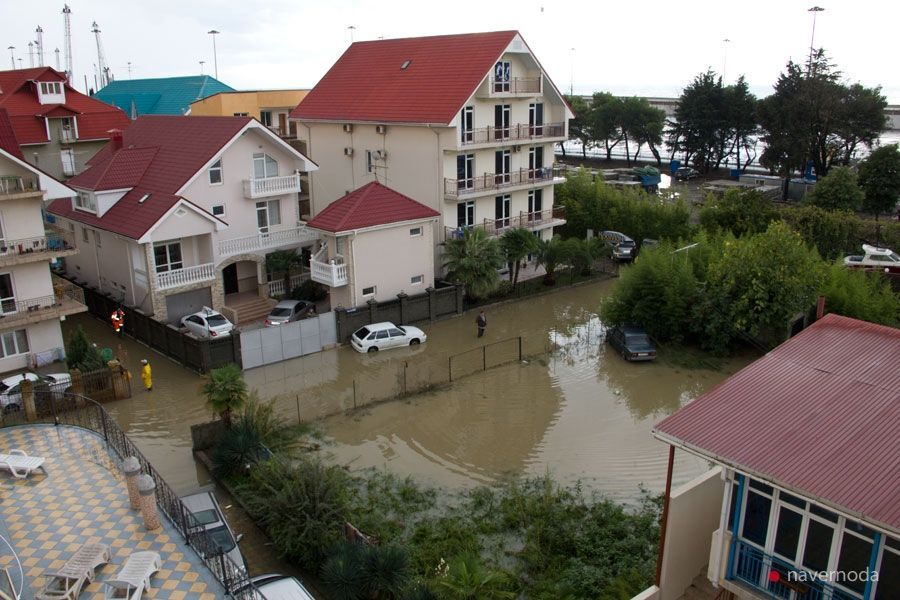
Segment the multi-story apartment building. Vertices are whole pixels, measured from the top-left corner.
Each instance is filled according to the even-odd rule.
[[[44,222],[42,210],[43,200],[71,196],[72,191],[25,161],[5,110],[0,107],[0,373],[44,364],[64,358],[64,344],[59,322],[68,315],[87,310],[80,289],[50,274],[50,262],[77,253],[72,238],[64,232],[55,231]]]
[[[191,103],[189,114],[193,116],[250,116],[256,118],[264,125],[270,128],[282,138],[292,139],[296,137],[296,124],[289,121],[290,112],[301,102],[308,93],[309,89],[284,89],[278,90],[231,91],[219,92]]]
[[[553,186],[563,180],[552,169],[555,144],[567,139],[567,122],[573,115],[566,101],[517,31],[499,32],[360,42],[353,43],[290,115],[297,123],[297,135],[321,169],[311,176],[312,213],[317,214],[336,199],[375,180],[439,212],[442,217],[433,237],[436,245],[470,227],[480,227],[495,235],[510,227],[527,227],[545,240],[552,236],[552,227],[565,223],[562,211],[553,208]]]
[[[137,307],[162,322],[177,323],[181,317],[209,305],[240,323],[267,312],[270,294],[284,292],[281,277],[270,283],[266,269],[266,255],[274,250],[307,248],[319,238],[300,221],[298,197],[301,190],[300,173],[314,170],[317,166],[256,120],[248,117],[183,117],[153,116],[139,118],[91,160],[89,169],[69,182],[77,193],[74,198],[54,201],[48,209],[74,236],[81,254],[66,260],[66,273],[131,306]]]
[[[82,94],[69,85],[64,74],[49,67],[0,71],[0,107],[7,109],[12,126],[26,161],[57,180],[64,180],[84,171],[87,162],[110,138],[109,130],[126,127],[130,121],[121,110]]]

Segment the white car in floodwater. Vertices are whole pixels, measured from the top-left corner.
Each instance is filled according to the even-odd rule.
[[[386,349],[407,346],[414,346],[427,341],[427,336],[421,329],[411,326],[397,326],[390,322],[381,322],[359,328],[351,337],[351,346],[360,353],[371,353]]]

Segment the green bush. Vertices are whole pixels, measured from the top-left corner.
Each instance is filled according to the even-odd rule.
[[[85,332],[79,325],[71,335],[68,342],[66,361],[68,369],[77,369],[83,372],[93,371],[104,367],[105,363],[97,347],[89,341]]]
[[[328,297],[328,288],[311,279],[307,279],[291,291],[290,298],[296,300],[305,300],[313,302],[318,302]]]
[[[711,234],[721,231],[729,232],[738,237],[748,233],[752,234],[764,232],[771,221],[777,219],[778,215],[770,199],[756,190],[741,190],[733,189],[727,191],[722,198],[715,199],[705,205],[700,211],[699,218],[702,227]]]
[[[837,261],[828,268],[821,293],[826,297],[825,312],[832,312],[846,316],[871,322],[896,327],[900,326],[900,295],[893,292],[889,281],[878,272],[866,272],[847,268]]]

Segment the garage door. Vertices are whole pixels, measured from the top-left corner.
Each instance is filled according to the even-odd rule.
[[[166,299],[168,319],[168,323],[175,325],[179,325],[182,317],[198,311],[205,306],[212,306],[211,293],[210,287],[180,293],[168,295]]]

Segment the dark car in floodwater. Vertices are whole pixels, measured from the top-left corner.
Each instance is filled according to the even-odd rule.
[[[635,326],[611,326],[606,333],[606,340],[626,361],[650,361],[656,358],[656,349],[646,332],[642,328]]]

